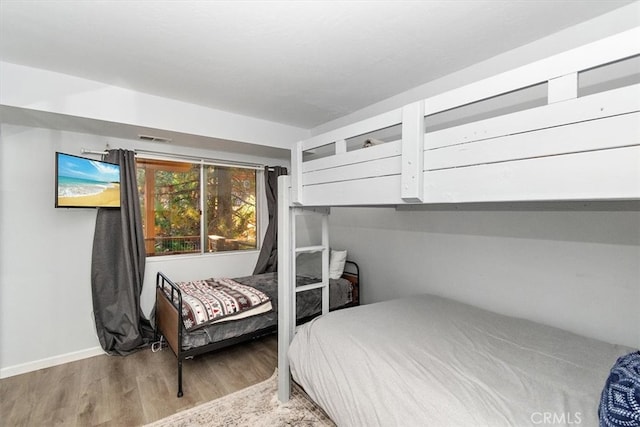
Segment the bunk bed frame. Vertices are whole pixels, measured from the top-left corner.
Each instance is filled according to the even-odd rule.
[[[294,240],[297,215],[310,206],[327,214],[330,206],[355,206],[493,202],[589,200],[640,200],[640,86],[638,82],[606,85],[604,91],[585,90],[579,86],[581,77],[590,71],[627,61],[636,61],[640,52],[640,27],[638,27],[397,109],[299,142],[292,152],[292,175],[279,177],[279,292],[278,397],[283,402],[290,398],[290,378],[287,351],[295,331],[295,255],[308,249],[297,248]],[[432,127],[429,121],[449,112],[474,106],[481,102],[516,92],[547,86],[543,104],[453,126]],[[324,270],[326,276],[328,244],[327,222],[323,221]],[[362,141],[383,135],[382,142],[363,149]],[[398,138],[388,137],[395,130],[401,130]]]

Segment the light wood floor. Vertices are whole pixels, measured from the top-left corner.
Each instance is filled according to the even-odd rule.
[[[260,382],[270,377],[273,373],[277,364],[277,337],[274,335],[188,360],[183,363],[183,377],[184,397],[177,399],[177,377],[176,358],[168,347],[156,353],[146,349],[126,357],[112,356],[98,356],[74,362],[0,380],[0,425],[5,426],[136,426],[145,424]]]

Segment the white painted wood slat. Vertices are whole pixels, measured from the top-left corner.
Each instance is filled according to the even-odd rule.
[[[321,288],[322,300],[321,307],[323,315],[329,313],[329,272],[330,254],[329,231],[329,226],[328,215],[322,215],[322,244],[324,248],[322,255],[322,279]]]
[[[303,186],[313,185],[325,183],[345,181],[391,175],[399,175],[401,172],[401,156],[392,157],[338,167],[331,169],[325,169],[303,174]]]
[[[292,290],[296,285],[291,280],[294,275],[292,264],[295,264],[291,249],[291,228],[290,201],[291,184],[289,176],[279,176],[278,181],[278,267],[278,301],[280,309],[278,311],[278,398],[280,402],[287,402],[290,397],[290,391],[291,385],[290,380],[289,361],[287,355],[288,349],[294,334],[295,320],[295,296]]]
[[[609,200],[640,199],[640,146],[628,147],[500,163],[481,165],[470,167],[425,172],[425,203],[441,203],[564,200]]]
[[[309,161],[302,163],[302,173],[304,173],[354,164],[401,155],[402,151],[402,140],[395,141],[356,150],[328,157]]]
[[[325,247],[321,245],[317,245],[315,246],[297,247],[295,250],[296,253],[305,253],[318,252],[326,249],[325,248]]]
[[[425,170],[433,170],[545,156],[633,145],[640,145],[640,112],[637,112],[564,126],[553,127],[535,131],[496,138],[425,151],[424,156]]]
[[[326,285],[322,282],[316,282],[318,283],[313,283],[305,285],[297,286],[295,290],[296,293],[303,292],[315,289],[326,287]]]
[[[548,91],[547,102],[550,104],[576,98],[578,97],[578,73],[574,72],[566,75],[550,79],[548,82]]]
[[[299,205],[303,204],[302,183],[302,167],[303,163],[302,146],[302,142],[298,142],[293,148],[291,152],[291,169],[290,173],[291,179],[291,193],[290,197],[292,205]]]
[[[402,138],[402,153],[401,174],[402,178],[401,189],[401,197],[408,202],[421,202],[423,193],[423,166],[424,132],[425,128],[424,119],[424,102],[418,102],[407,105],[403,109]]]
[[[304,187],[305,199],[310,206],[317,205],[335,206],[376,205],[392,204],[392,205],[405,203],[400,196],[400,174],[374,178],[307,186]]]
[[[431,149],[465,143],[555,126],[595,119],[640,110],[640,84],[634,85],[548,105],[458,126],[425,134],[425,149]]]

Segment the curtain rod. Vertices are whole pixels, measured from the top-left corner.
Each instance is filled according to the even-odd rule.
[[[136,154],[147,154],[187,160],[195,160],[208,162],[224,166],[239,166],[258,169],[264,169],[266,165],[253,163],[219,159],[210,158],[162,152],[150,150],[138,149],[133,150]],[[104,155],[108,154],[107,150],[101,151],[90,150],[82,148],[81,150],[81,154]],[[273,168],[269,166],[269,170],[273,170]]]

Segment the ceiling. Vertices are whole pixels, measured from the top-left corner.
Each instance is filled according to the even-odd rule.
[[[407,90],[627,4],[632,1],[600,0],[348,1],[26,1],[1,0],[0,5],[0,60],[60,72],[138,91],[304,128],[311,128]]]

